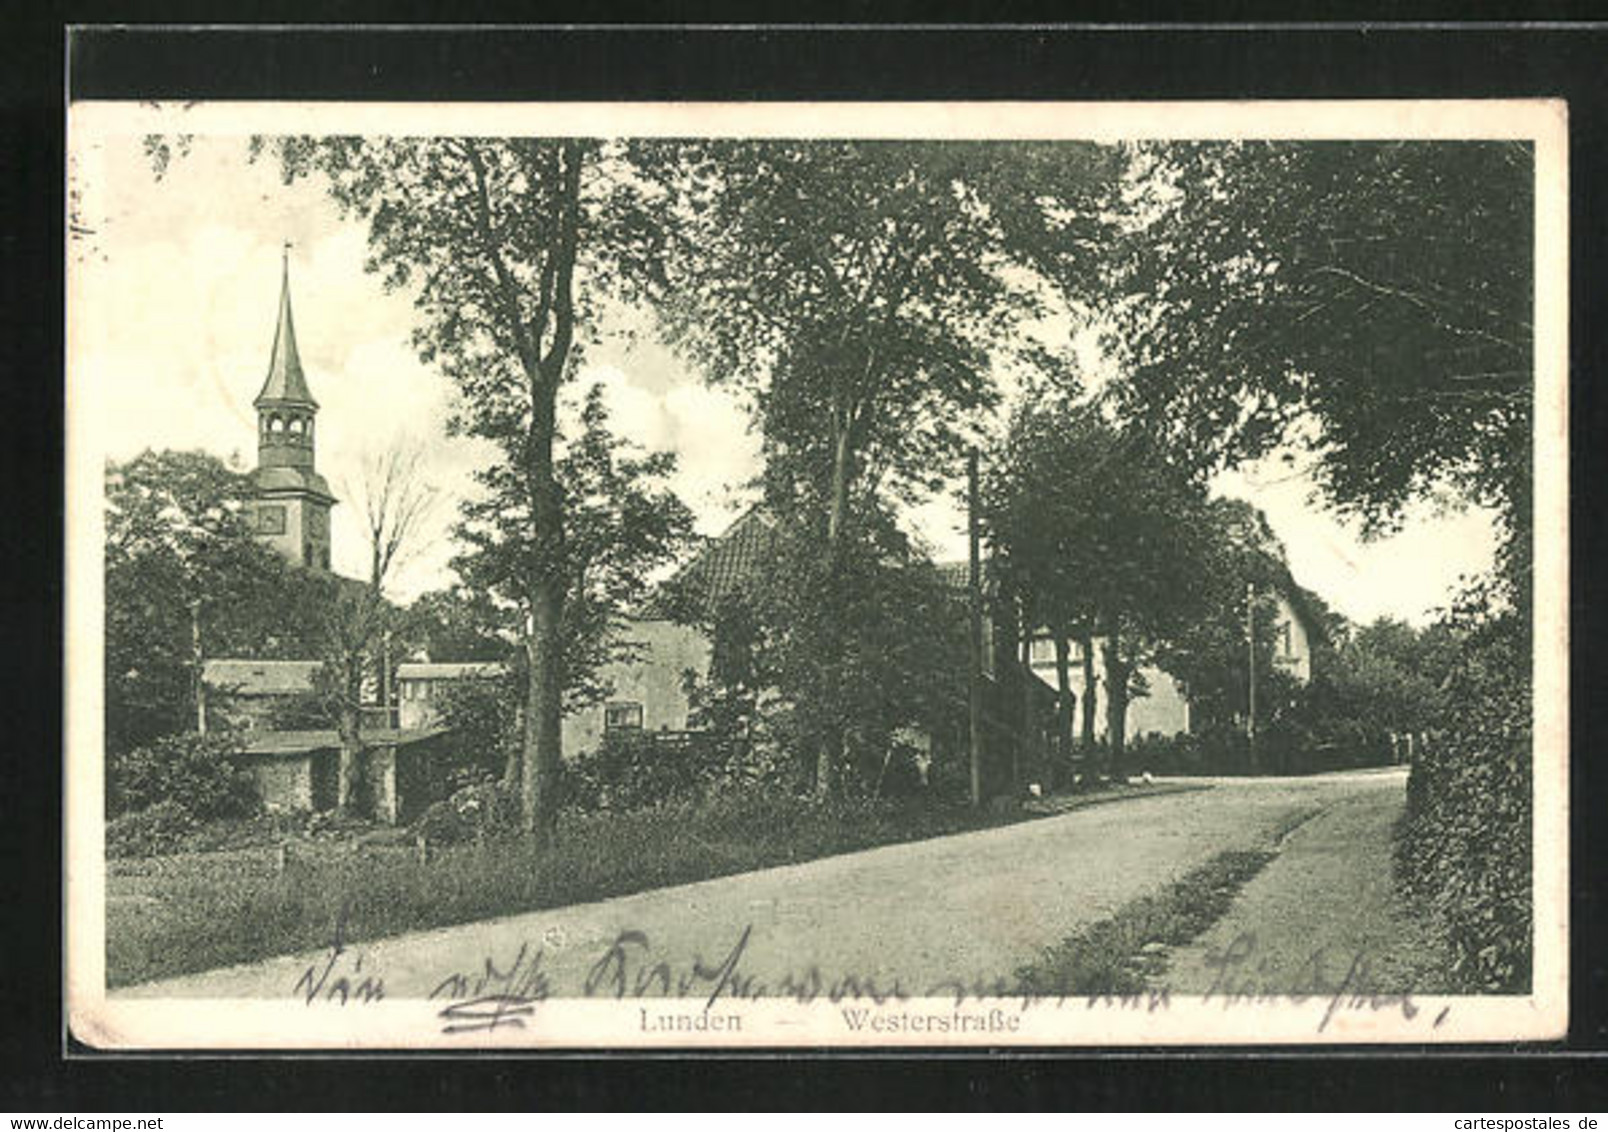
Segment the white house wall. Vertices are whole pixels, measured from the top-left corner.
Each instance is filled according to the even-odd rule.
[[[607,704],[636,704],[642,707],[642,723],[644,731],[686,730],[690,705],[684,689],[684,675],[689,668],[702,676],[707,674],[711,644],[700,630],[665,620],[634,621],[624,632],[624,638],[642,645],[636,658],[628,662],[607,664],[600,674],[602,681],[613,688],[605,701],[565,716],[562,727],[562,745],[566,758],[596,749],[603,735]]]
[[[1276,595],[1278,606],[1278,636],[1275,641],[1275,663],[1283,670],[1290,673],[1303,684],[1310,682],[1312,675],[1312,653],[1307,627],[1281,592]],[[1288,645],[1284,635],[1288,626]]]
[[[1189,711],[1187,702],[1175,680],[1161,669],[1149,666],[1139,669],[1150,691],[1147,696],[1130,699],[1126,720],[1126,736],[1130,739],[1153,733],[1170,736],[1189,731]],[[1075,649],[1069,675],[1069,684],[1077,700],[1072,722],[1074,734],[1080,734],[1086,702],[1082,666]],[[1096,664],[1096,697],[1095,734],[1098,739],[1105,739],[1108,730],[1103,664]],[[1053,687],[1058,687],[1055,666],[1035,659],[1034,672]],[[1096,651],[1099,656],[1100,642],[1096,640]]]

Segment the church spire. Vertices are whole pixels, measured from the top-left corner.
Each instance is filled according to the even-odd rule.
[[[282,251],[282,287],[275,335],[267,378],[254,403],[259,409],[267,404],[294,405],[316,409],[317,405],[308,388],[297,349],[291,307],[288,272],[288,253],[290,245],[287,240]]]

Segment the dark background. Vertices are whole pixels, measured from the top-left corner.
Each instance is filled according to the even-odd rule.
[[[752,9],[681,5],[672,15],[705,26],[665,26],[662,5],[502,10],[471,4],[454,9],[456,18],[648,21],[625,27],[374,30],[328,27],[269,30],[103,27],[67,37],[67,25],[129,19],[129,5],[83,4],[6,17],[0,84],[0,214],[6,219],[0,277],[0,449],[8,492],[3,687],[7,749],[0,751],[0,1110],[38,1112],[517,1107],[723,1108],[912,1107],[960,1110],[1057,1106],[1138,1109],[1600,1110],[1608,1105],[1603,823],[1598,818],[1608,787],[1596,750],[1602,719],[1587,661],[1601,618],[1586,598],[1601,557],[1602,446],[1608,423],[1597,381],[1605,356],[1603,285],[1608,24],[1567,23],[1589,7],[1531,4],[1509,14],[1550,24],[1432,24],[1433,5],[1331,5],[1324,23],[1251,24],[1287,16],[1288,5],[1216,4],[1211,23],[1165,25],[1200,11],[1109,4],[1014,8],[1015,26],[968,24],[1000,15],[998,4],[933,6],[844,4],[794,14],[832,26],[716,26],[711,21],[753,19]],[[436,100],[651,99],[1102,99],[1564,97],[1570,102],[1572,213],[1573,784],[1571,1038],[1557,1047],[1467,1049],[1057,1052],[877,1057],[801,1053],[685,1060],[631,1056],[466,1057],[415,1065],[415,1058],[161,1059],[98,1055],[65,1036],[61,1016],[60,789],[62,318],[64,111],[68,73],[73,97],[148,99],[234,98]],[[438,18],[435,4],[140,4],[141,19],[192,20],[395,22]],[[866,26],[878,21],[944,19],[943,27]],[[1083,25],[1035,23],[1075,16]]]

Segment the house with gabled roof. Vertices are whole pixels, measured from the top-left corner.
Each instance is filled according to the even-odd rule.
[[[706,542],[695,555],[662,584],[621,632],[632,652],[631,658],[606,664],[598,677],[611,691],[604,701],[565,715],[562,727],[562,748],[567,758],[596,748],[609,732],[663,733],[690,730],[692,705],[686,691],[686,674],[706,675],[713,645],[704,629],[688,621],[711,623],[724,604],[732,600],[767,564],[774,541],[774,522],[760,505],[743,512],[721,535]]]

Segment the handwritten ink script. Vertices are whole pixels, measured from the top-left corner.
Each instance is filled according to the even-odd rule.
[[[536,1004],[547,999],[551,989],[548,976],[543,968],[545,948],[539,945],[534,947],[527,941],[521,944],[517,952],[500,966],[492,957],[485,957],[478,971],[450,973],[437,984],[428,995],[431,1000],[446,999],[450,1002],[437,1015],[445,1022],[441,1032],[449,1034],[495,1031],[500,1028],[524,1029],[527,1020],[534,1014]]]
[[[350,903],[344,900],[339,910],[331,943],[323,958],[307,967],[298,979],[292,991],[309,1006],[317,1002],[329,1002],[343,1006],[353,1003],[365,1004],[385,999],[384,978],[363,971],[364,955],[349,953],[345,945]]]
[[[1410,1022],[1422,1013],[1410,991],[1381,991],[1374,958],[1366,953],[1319,949],[1306,956],[1296,971],[1277,971],[1249,933],[1207,952],[1203,964],[1212,975],[1209,987],[1176,988],[1155,980],[1140,989],[1100,990],[1048,988],[1017,978],[944,978],[919,987],[885,975],[825,971],[818,966],[761,975],[747,966],[754,930],[751,924],[714,960],[700,954],[684,959],[658,951],[647,931],[621,929],[567,986],[552,969],[547,944],[528,940],[501,955],[485,955],[469,967],[444,973],[427,990],[426,998],[441,1004],[437,1014],[443,1034],[456,1035],[527,1029],[546,1000],[564,998],[627,1001],[667,998],[700,1000],[698,1011],[680,1012],[638,1007],[636,1022],[641,1032],[741,1032],[745,1017],[733,1007],[762,1000],[833,1004],[847,1033],[984,1035],[1019,1032],[1024,1015],[1033,1008],[1115,1010],[1154,1014],[1171,1010],[1176,996],[1198,997],[1227,1009],[1312,1004],[1319,1034],[1344,1012],[1394,1012]],[[304,970],[293,991],[306,1002],[365,1003],[385,998],[384,979],[344,946],[344,910],[328,953]],[[1429,1022],[1437,1029],[1447,1019],[1448,1006]],[[946,1002],[945,1010],[930,1009],[934,999]]]
[[[1291,977],[1281,974],[1272,982],[1267,964],[1258,962],[1258,948],[1255,934],[1242,933],[1226,947],[1209,951],[1203,963],[1215,976],[1203,999],[1229,1006],[1282,1003],[1300,1004],[1315,999],[1325,1004],[1317,1032],[1324,1032],[1339,1012],[1399,1010],[1404,1020],[1414,1020],[1420,1012],[1409,991],[1380,992],[1373,958],[1365,952],[1339,952],[1325,947],[1310,953]],[[1442,1026],[1449,1012],[1449,1006],[1438,1013],[1431,1026]]]

